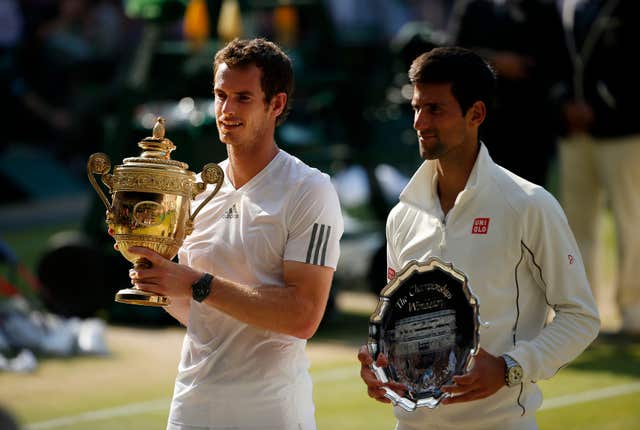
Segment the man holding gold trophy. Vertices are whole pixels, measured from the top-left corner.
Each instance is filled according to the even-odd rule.
[[[390,213],[387,222],[388,285],[395,288],[394,281],[406,275],[405,266],[435,258],[450,263],[466,274],[479,310],[479,341],[468,366],[433,391],[440,398],[428,408],[402,408],[402,396],[407,394],[406,384],[391,378],[382,382],[377,369],[390,367],[390,361],[375,344],[363,345],[358,355],[361,365],[361,376],[368,388],[369,396],[385,403],[394,402],[398,430],[437,429],[475,429],[528,430],[537,428],[535,413],[542,403],[542,395],[534,381],[551,377],[584,350],[598,334],[599,317],[588,283],[579,251],[562,209],[554,198],[540,186],[531,183],[494,164],[479,136],[479,130],[491,106],[495,84],[495,73],[483,59],[468,49],[437,48],[418,57],[410,66],[409,75],[413,88],[414,128],[417,132],[421,157],[425,160],[401,194],[399,203]],[[417,316],[405,319],[414,325],[403,324],[403,333],[391,327],[405,351],[420,351],[434,345],[434,341],[419,339],[415,327],[436,333]],[[424,283],[413,287],[398,307],[419,290],[435,284]],[[451,331],[459,330],[454,311],[445,309],[449,314]],[[446,334],[448,320],[439,315],[437,330]],[[431,306],[426,300],[413,308]],[[372,336],[379,337],[378,328],[374,327]],[[514,145],[518,145],[518,136],[514,136]]]
[[[150,261],[152,267],[131,269],[130,278],[136,288],[169,297],[168,312],[187,327],[167,429],[315,429],[311,382],[305,350],[306,340],[314,334],[322,318],[339,255],[339,240],[343,231],[343,221],[337,195],[327,175],[306,165],[277,147],[274,138],[275,127],[286,118],[293,86],[293,73],[289,58],[278,46],[263,39],[233,40],[216,54],[214,64],[215,115],[220,141],[227,146],[228,159],[220,163],[225,179],[218,193],[202,209],[195,220],[193,232],[186,238],[178,254],[179,265],[146,248],[134,247],[128,251]],[[198,205],[207,193],[202,193],[194,201]]]

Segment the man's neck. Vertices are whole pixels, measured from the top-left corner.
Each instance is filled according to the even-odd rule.
[[[248,182],[268,165],[278,153],[279,149],[272,140],[270,144],[258,145],[248,147],[246,146],[236,147],[229,145],[227,147],[229,162],[227,174],[234,188],[238,189]]]
[[[437,189],[441,207],[445,215],[451,210],[459,193],[464,189],[477,158],[479,150],[479,143],[477,148],[473,151],[462,154],[454,159],[449,158],[434,160],[437,164],[438,177],[437,180]]]

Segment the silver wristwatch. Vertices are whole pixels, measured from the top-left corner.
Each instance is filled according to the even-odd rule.
[[[505,363],[505,382],[508,387],[518,385],[522,382],[523,376],[523,370],[520,364],[514,359],[507,354],[503,354],[502,357]]]

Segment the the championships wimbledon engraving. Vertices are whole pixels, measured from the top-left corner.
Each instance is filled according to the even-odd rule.
[[[446,395],[441,391],[441,387],[451,382],[453,375],[464,374],[471,358],[477,352],[479,320],[478,302],[468,285],[466,275],[449,264],[434,257],[423,263],[411,262],[382,290],[377,308],[370,318],[369,350],[374,358],[383,353],[388,359],[388,366],[381,368],[374,365],[373,369],[378,379],[385,383],[391,381],[405,385],[405,393],[397,393],[387,387],[385,396],[394,403],[409,411],[422,406],[435,408]]]

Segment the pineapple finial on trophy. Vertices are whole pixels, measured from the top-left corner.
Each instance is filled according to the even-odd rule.
[[[163,117],[158,117],[156,123],[153,128],[153,138],[156,139],[160,140],[164,139],[165,135],[165,129],[164,125],[165,121]]]

